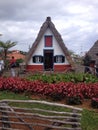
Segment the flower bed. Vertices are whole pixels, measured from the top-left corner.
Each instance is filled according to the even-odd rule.
[[[61,100],[65,98],[68,104],[81,104],[83,101],[83,99],[89,99],[96,98],[98,95],[98,82],[94,83],[82,83],[78,82],[80,83],[67,82],[53,83],[46,83],[39,80],[32,81],[28,81],[28,80],[16,77],[16,78],[9,77],[7,78],[2,78],[1,76],[0,81],[0,90],[9,90],[16,93],[16,92],[18,93],[25,92],[33,94],[37,94],[50,97],[54,100]]]

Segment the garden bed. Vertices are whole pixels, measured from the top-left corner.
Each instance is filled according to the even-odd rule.
[[[84,112],[82,121],[83,123],[83,130],[88,129],[86,130],[90,130],[98,128],[98,124],[95,123],[98,122],[98,108],[93,108],[91,105],[91,100],[92,98],[96,98],[98,95],[98,78],[95,77],[91,75],[84,75],[79,74],[75,75],[67,74],[69,75],[62,74],[64,75],[58,74],[59,75],[49,74],[50,75],[43,74],[41,75],[37,74],[35,75],[29,75],[24,77],[26,78],[14,77],[16,78],[8,77],[1,77],[0,80],[0,90],[3,91],[8,91],[18,94],[27,96],[26,97],[26,98],[30,97],[30,99],[37,99],[56,102],[63,104],[67,104],[66,100],[68,97],[71,98],[71,102],[74,98],[75,103],[77,103],[78,100],[80,104],[71,104],[72,105],[77,107],[84,108]],[[7,97],[8,98],[7,94],[6,93],[5,98]],[[13,99],[17,98],[13,96]],[[88,120],[91,119],[92,117],[92,120]],[[12,95],[11,93],[10,95]],[[73,103],[72,101],[71,103]],[[86,110],[88,111],[85,111]]]
[[[92,111],[98,112],[98,108],[93,108],[91,104],[92,100],[90,99],[84,99],[82,104],[78,105],[72,105],[78,107]],[[52,99],[47,97],[48,96],[37,95],[33,94],[32,96],[31,94],[31,99],[36,100],[44,100],[52,102],[53,100]],[[67,104],[66,101],[66,99],[62,99],[61,101],[55,101],[55,102],[63,104]]]

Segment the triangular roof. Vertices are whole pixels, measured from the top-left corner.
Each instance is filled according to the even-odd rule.
[[[60,34],[59,33],[55,27],[55,26],[52,22],[50,17],[47,17],[46,21],[45,21],[41,27],[37,37],[31,48],[28,53],[26,59],[26,63],[27,63],[29,59],[30,59],[35,50],[41,39],[48,27],[50,30],[51,30],[54,35],[54,36],[56,39],[58,43],[62,49],[67,59],[71,65],[72,66],[74,66],[74,64],[71,57],[70,56],[68,50],[63,41]]]
[[[98,61],[98,39],[90,49],[88,52],[89,55],[91,56],[92,60]]]

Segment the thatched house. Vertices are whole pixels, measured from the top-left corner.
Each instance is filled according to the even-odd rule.
[[[88,54],[91,58],[91,59],[95,61],[96,64],[98,64],[98,40],[97,40],[88,52]]]
[[[50,17],[47,17],[46,20],[41,27],[37,37],[31,48],[28,53],[26,59],[26,65],[27,70],[34,71],[64,71],[69,68],[71,68],[75,65],[74,64],[71,57],[70,56],[68,50],[63,41],[60,34],[59,33],[56,29],[53,23],[52,22]]]

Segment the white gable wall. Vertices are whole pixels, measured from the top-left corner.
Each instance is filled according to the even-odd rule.
[[[36,64],[40,64],[38,63],[32,63],[32,57],[35,55],[39,55],[43,56],[43,50],[46,49],[50,49],[54,50],[54,56],[57,55],[63,55],[64,57],[64,54],[62,50],[54,36],[50,29],[47,29],[44,35],[40,41],[40,42],[37,47],[32,56],[29,62],[30,65]],[[45,47],[45,41],[44,36],[46,35],[52,35],[53,37],[53,46],[51,47]],[[55,63],[53,64],[64,64],[67,63],[65,64],[69,64],[65,56],[65,63]],[[44,63],[39,63],[42,64]]]

